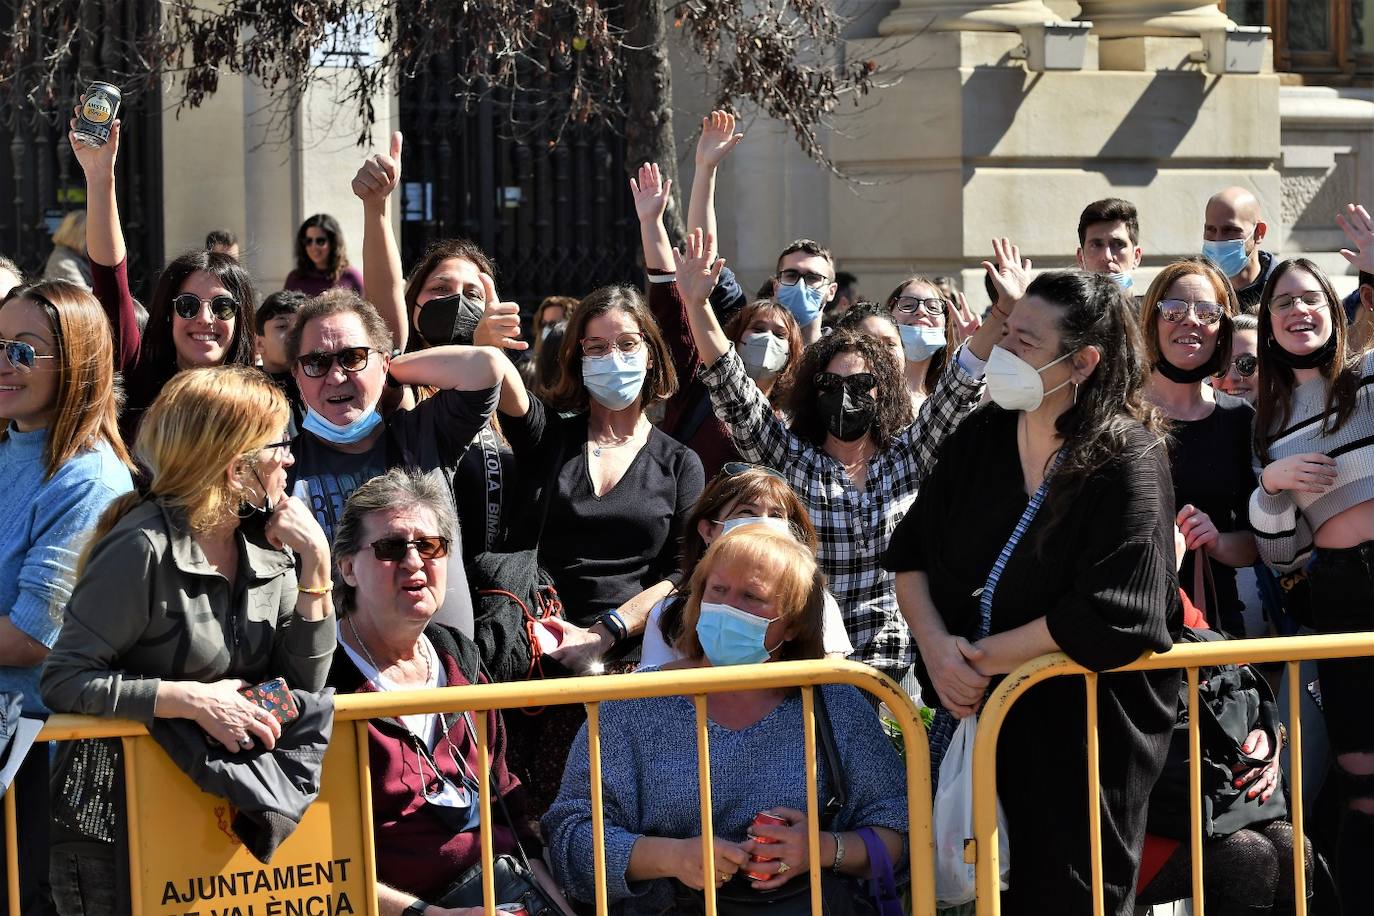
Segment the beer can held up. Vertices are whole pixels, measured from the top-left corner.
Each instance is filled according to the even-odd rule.
[[[112,126],[118,112],[122,99],[122,93],[116,86],[103,82],[94,82],[85,90],[85,96],[80,108],[74,133],[76,139],[85,145],[94,148],[102,147],[109,139]]]

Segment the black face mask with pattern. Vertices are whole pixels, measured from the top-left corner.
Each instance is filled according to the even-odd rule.
[[[484,301],[472,299],[461,293],[429,300],[420,307],[416,322],[416,329],[425,342],[432,346],[438,346],[454,344],[473,345],[476,328],[484,313]]]

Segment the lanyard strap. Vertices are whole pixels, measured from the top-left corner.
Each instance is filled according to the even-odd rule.
[[[1052,478],[1064,455],[1061,449],[1056,454],[1042,481],[1017,522],[1013,531],[996,559],[984,585],[979,591],[980,618],[977,639],[985,638],[990,631],[992,604],[998,582],[1011,555],[1038,512],[1043,502]]]
[[[482,451],[484,479],[486,488],[485,498],[486,508],[484,539],[485,551],[493,551],[499,541],[501,529],[502,468],[499,444],[490,424],[486,424],[477,435],[477,440]]]

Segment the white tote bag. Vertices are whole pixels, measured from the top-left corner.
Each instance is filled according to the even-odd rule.
[[[972,715],[959,721],[941,764],[933,814],[936,849],[936,899],[939,907],[949,907],[967,903],[976,899],[975,866],[964,861],[965,840],[973,837],[973,751],[977,728],[977,715]],[[997,807],[999,831],[1000,885],[1004,891],[1008,886],[1009,852],[1006,820],[999,801]]]

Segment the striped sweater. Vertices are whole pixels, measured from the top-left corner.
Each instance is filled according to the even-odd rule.
[[[1265,563],[1283,572],[1303,566],[1313,545],[1313,534],[1328,520],[1347,509],[1374,498],[1374,350],[1364,354],[1361,362],[1357,406],[1345,424],[1336,432],[1324,432],[1326,381],[1320,377],[1294,388],[1292,415],[1287,427],[1270,436],[1270,462],[1298,454],[1320,452],[1335,459],[1337,471],[1336,485],[1321,496],[1287,490],[1271,495],[1260,485],[1251,496],[1249,511],[1251,525],[1257,536],[1258,550]]]

